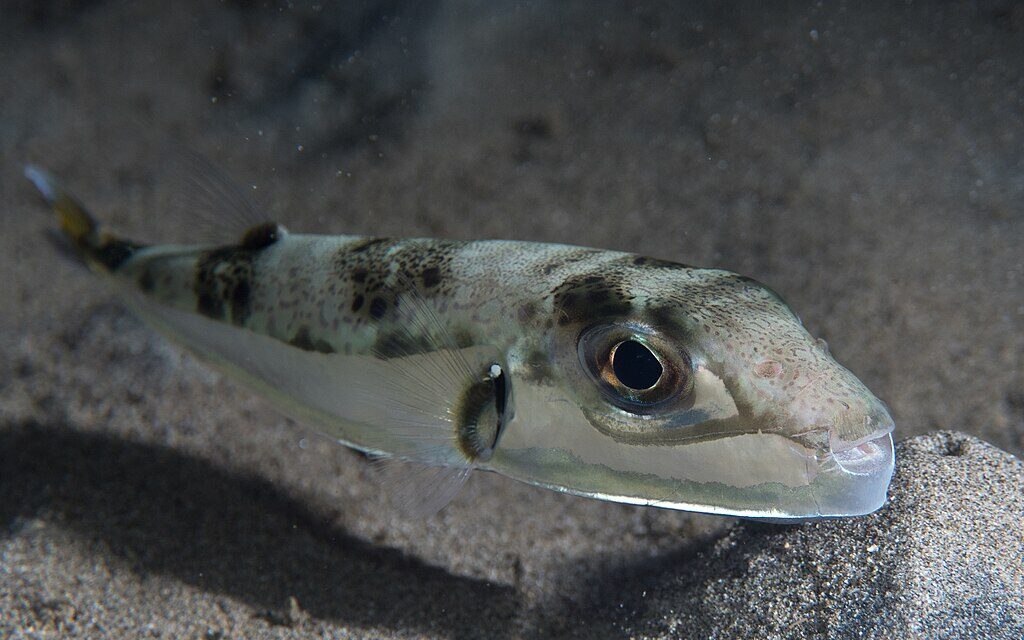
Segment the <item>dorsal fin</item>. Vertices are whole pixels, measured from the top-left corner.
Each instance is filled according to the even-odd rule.
[[[241,248],[254,251],[262,249],[278,241],[286,232],[283,226],[273,222],[264,222],[250,228],[244,233],[239,244]]]
[[[170,182],[172,194],[170,204],[173,211],[188,227],[190,240],[218,244],[238,242],[242,244],[264,242],[263,247],[277,239],[272,232],[275,228],[283,231],[283,227],[272,222],[256,202],[251,190],[244,188],[204,157],[194,151],[178,148],[169,154],[167,172]]]

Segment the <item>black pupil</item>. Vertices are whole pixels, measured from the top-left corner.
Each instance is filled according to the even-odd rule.
[[[662,365],[650,350],[642,344],[633,340],[628,340],[619,344],[615,351],[612,364],[613,370],[619,381],[627,387],[636,390],[648,389],[654,386],[660,378],[663,372]]]

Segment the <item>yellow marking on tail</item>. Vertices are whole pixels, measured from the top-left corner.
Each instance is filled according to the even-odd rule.
[[[86,250],[94,246],[97,241],[97,232],[98,226],[95,220],[88,212],[84,206],[62,188],[55,178],[46,171],[30,165],[25,168],[24,174],[37,188],[57,215],[61,229],[79,249]]]
[[[103,229],[81,203],[62,188],[54,177],[42,169],[32,166],[27,166],[24,171],[26,177],[31,180],[57,215],[62,230],[87,265],[97,271],[114,272],[135,253],[142,245],[121,238]]]

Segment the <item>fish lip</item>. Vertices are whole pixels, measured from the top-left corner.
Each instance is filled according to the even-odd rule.
[[[876,475],[890,465],[892,458],[893,443],[890,432],[886,432],[880,436],[867,438],[850,443],[845,443],[839,448],[832,447],[830,455],[839,469],[846,474],[857,476],[867,476]]]
[[[865,427],[876,427],[864,435],[853,440],[844,440],[836,430],[830,430],[828,435],[829,451],[828,456],[843,473],[858,476],[874,475],[892,466],[893,444],[891,435],[894,429],[894,421],[886,410],[881,416],[865,416]]]
[[[851,424],[832,423],[828,427],[809,430],[804,434],[804,443],[813,445],[816,452],[813,462],[807,459],[807,480],[815,518],[857,517],[877,511],[885,504],[895,465],[895,455],[892,435],[894,422],[884,405],[879,405],[877,409],[864,416],[863,428],[851,433]],[[853,439],[844,439],[843,434],[859,436]]]
[[[883,430],[851,442],[844,442],[837,439],[815,478],[810,480],[810,488],[816,511],[816,517],[832,518],[862,516],[876,511],[886,504],[888,490],[894,470],[895,458],[893,441],[891,433]]]

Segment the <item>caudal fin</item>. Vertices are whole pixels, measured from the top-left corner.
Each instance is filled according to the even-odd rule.
[[[114,271],[124,263],[141,246],[103,231],[99,224],[80,202],[67,192],[53,176],[39,167],[29,165],[24,168],[24,175],[30,180],[57,215],[61,229],[79,255],[89,266],[107,271]]]

